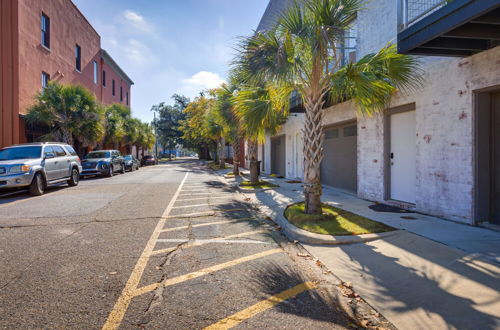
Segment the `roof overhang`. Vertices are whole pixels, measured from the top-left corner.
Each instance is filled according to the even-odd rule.
[[[500,45],[500,0],[454,0],[398,33],[398,52],[403,54],[437,56],[448,56],[463,57],[472,55]]]
[[[102,49],[101,50],[101,56],[108,65],[113,68],[114,71],[124,80],[130,85],[133,85],[134,83],[130,78],[113,59],[106,50]]]

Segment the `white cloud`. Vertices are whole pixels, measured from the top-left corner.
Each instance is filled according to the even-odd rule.
[[[150,50],[146,45],[139,41],[135,39],[129,39],[125,45],[123,45],[123,49],[128,59],[133,63],[141,65],[149,62],[153,62],[155,59]]]
[[[150,23],[145,20],[144,16],[143,16],[138,13],[131,10],[125,10],[123,13],[123,17],[127,23],[134,27],[136,29],[140,30],[140,31],[149,33],[152,32],[152,27]]]
[[[216,73],[205,71],[201,71],[188,78],[183,80],[183,82],[193,88],[208,89],[219,87],[222,83],[226,82]]]

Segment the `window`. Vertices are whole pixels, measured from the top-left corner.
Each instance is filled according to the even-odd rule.
[[[357,136],[357,127],[356,125],[352,125],[352,126],[345,127],[343,132],[345,137]]]
[[[95,61],[93,61],[94,77],[94,84],[98,85],[98,63]]]
[[[123,102],[123,89],[120,85],[120,102]]]
[[[50,48],[50,20],[48,16],[42,13],[41,20],[41,44],[47,48]]]
[[[48,83],[50,79],[50,75],[48,73],[44,72],[42,72],[41,77],[42,90],[43,89],[45,89],[48,85]]]
[[[107,72],[103,71],[102,76],[102,84],[105,88],[106,86],[106,73]]]
[[[56,157],[59,157],[66,156],[66,152],[64,150],[61,146],[54,146],[52,147],[55,153]]]
[[[339,130],[337,129],[332,129],[330,130],[326,130],[325,133],[325,139],[329,139],[338,138],[339,136]]]
[[[112,83],[112,95],[115,96],[115,81],[113,78]]]
[[[75,66],[77,71],[81,72],[81,47],[77,44],[75,47],[75,54],[76,66]]]
[[[68,145],[66,146],[65,147],[66,151],[70,153],[69,154],[73,156],[77,156],[77,154],[73,147],[72,147]]]
[[[45,157],[49,154],[53,154],[55,157],[55,153],[52,146],[48,146],[44,148],[44,157]]]
[[[355,62],[356,61],[357,37],[357,23],[355,18],[351,24],[348,30],[345,31],[344,34],[342,49],[342,65]]]
[[[126,104],[128,107],[129,103],[129,94],[130,93],[126,92]]]

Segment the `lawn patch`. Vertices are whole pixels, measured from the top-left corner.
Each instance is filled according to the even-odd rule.
[[[394,230],[395,229],[383,224],[355,214],[326,204],[322,204],[323,215],[309,215],[304,213],[305,205],[302,201],[301,203],[289,205],[285,211],[285,216],[291,223],[300,228],[314,233],[336,235],[340,236],[345,235],[359,235],[364,234],[385,232]]]
[[[279,187],[279,185],[274,184],[264,181],[260,181],[256,184],[253,183],[249,181],[243,181],[238,185],[243,189],[265,189]]]
[[[211,162],[206,165],[213,170],[218,170],[230,168],[226,165],[225,167],[222,167],[218,164],[214,162]]]

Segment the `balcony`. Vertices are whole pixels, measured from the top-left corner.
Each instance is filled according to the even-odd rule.
[[[500,45],[500,0],[398,0],[399,11],[398,24],[398,52],[403,54],[437,56],[445,56],[466,57]]]

